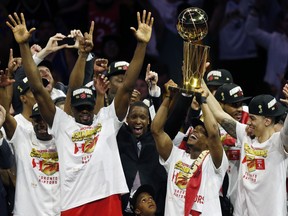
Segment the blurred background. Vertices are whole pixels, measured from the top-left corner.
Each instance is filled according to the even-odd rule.
[[[8,14],[15,12],[23,12],[25,16],[28,27],[36,27],[36,31],[31,39],[31,45],[38,44],[43,48],[51,36],[59,32],[68,35],[71,29],[80,29],[83,33],[89,30],[90,22],[95,20],[94,39],[94,53],[97,57],[106,58],[111,62],[117,60],[131,61],[136,42],[130,30],[130,26],[137,27],[136,18],[136,12],[145,9],[152,12],[155,19],[152,39],[149,45],[142,74],[144,76],[147,63],[151,63],[151,69],[159,74],[159,85],[164,84],[169,78],[173,79],[176,83],[181,84],[181,69],[183,57],[183,40],[179,35],[176,28],[178,14],[184,9],[190,7],[198,7],[207,12],[209,30],[208,34],[201,43],[211,47],[209,58],[211,64],[208,70],[223,68],[228,70],[232,73],[235,83],[241,86],[245,94],[252,96],[264,93],[276,94],[272,84],[264,80],[269,53],[269,49],[258,44],[256,39],[247,34],[246,26],[248,16],[252,10],[257,11],[258,24],[254,27],[260,29],[268,35],[274,32],[283,33],[284,40],[288,41],[285,32],[285,25],[282,25],[287,8],[287,0],[160,0],[15,0],[0,0],[0,52],[1,70],[7,66],[9,55],[9,49],[13,47],[14,57],[20,56],[18,46],[15,42],[12,34],[5,24]],[[77,50],[64,50],[47,58],[53,62],[54,72],[53,77],[67,85],[70,72],[74,65],[77,55]],[[288,62],[288,52],[282,47],[277,47],[283,54],[281,61],[286,66]],[[286,67],[285,67],[279,80],[286,84]]]

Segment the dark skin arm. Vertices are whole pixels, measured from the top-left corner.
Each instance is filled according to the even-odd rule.
[[[52,126],[56,110],[55,106],[48,92],[44,87],[37,67],[33,60],[29,45],[29,39],[31,38],[32,34],[36,29],[32,27],[28,32],[26,25],[25,19],[23,13],[20,14],[20,19],[17,13],[14,13],[12,17],[12,15],[8,15],[9,21],[6,22],[7,26],[11,29],[14,35],[15,40],[19,44],[22,61],[23,66],[27,77],[29,81],[31,91],[33,92],[36,101],[37,101],[41,115],[50,127]]]
[[[8,94],[11,94],[11,91],[12,83],[15,81],[10,79],[7,73],[8,73],[8,70],[6,68],[5,73],[2,69],[0,72],[0,104],[2,105],[1,108],[1,113],[4,113],[6,119],[3,125],[7,138],[10,139],[13,137],[15,131],[17,126],[17,122],[16,121],[12,115],[10,115],[9,110],[11,103],[11,96]]]
[[[219,168],[222,162],[223,152],[223,147],[220,138],[219,130],[217,121],[216,120],[207,103],[202,103],[201,105],[201,109],[203,113],[204,120],[204,124],[208,135],[207,141],[207,145],[214,164],[216,168]],[[198,89],[200,90],[196,90],[204,97],[208,97],[208,93],[203,91],[202,89]]]
[[[78,58],[76,62],[70,75],[69,80],[68,89],[65,101],[64,110],[67,114],[71,115],[72,114],[71,109],[71,94],[73,90],[82,86],[83,84],[85,73],[85,69],[86,61],[87,57],[94,47],[93,42],[94,22],[91,22],[89,33],[84,33],[84,38],[81,33],[82,32],[75,32],[76,36],[75,34],[76,41],[79,41],[78,54]]]
[[[168,134],[164,131],[164,126],[167,120],[170,104],[171,106],[171,96],[170,91],[168,87],[171,86],[178,86],[171,80],[169,80],[165,85],[166,94],[163,101],[154,118],[151,124],[151,131],[155,141],[157,150],[162,159],[166,161],[169,157],[171,153],[173,146],[172,140],[171,139]]]
[[[134,34],[137,40],[137,45],[135,50],[134,55],[130,63],[128,70],[126,71],[123,85],[118,89],[114,100],[116,112],[116,115],[121,122],[125,117],[129,106],[131,94],[132,94],[136,81],[141,71],[146,51],[147,44],[150,40],[152,32],[152,28],[154,20],[149,11],[148,15],[144,9],[142,16],[140,16],[140,12],[137,12],[138,29],[137,30],[133,27],[130,28]]]
[[[94,108],[94,114],[97,115],[101,108],[104,107],[104,102],[105,94],[107,91],[109,87],[109,81],[107,77],[104,77],[106,76],[102,74],[98,74],[93,78],[94,84],[95,90],[96,88],[97,95]]]

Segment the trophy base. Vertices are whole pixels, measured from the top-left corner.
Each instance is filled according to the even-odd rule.
[[[193,90],[193,89],[190,90],[178,87],[169,86],[168,88],[170,91],[182,93],[192,96],[195,96],[196,92],[194,91]]]

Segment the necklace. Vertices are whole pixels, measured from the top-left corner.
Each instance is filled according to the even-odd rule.
[[[206,157],[209,153],[209,150],[206,150],[202,151],[200,155],[198,157],[193,163],[191,166],[191,169],[192,175],[193,177],[195,173],[198,169],[198,168],[202,163]]]

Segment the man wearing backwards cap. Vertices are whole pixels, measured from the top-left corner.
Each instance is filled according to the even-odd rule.
[[[236,202],[234,208],[234,215],[238,216],[249,215],[257,216],[270,215],[286,215],[287,211],[286,206],[286,171],[287,167],[288,131],[288,122],[286,117],[283,128],[279,132],[275,132],[274,126],[285,112],[288,110],[271,95],[260,95],[253,98],[249,104],[249,119],[246,125],[239,122],[223,111],[220,105],[210,92],[207,102],[217,120],[226,131],[238,141],[241,146],[240,166],[239,170]],[[246,130],[247,124],[251,131],[255,136],[254,140],[247,134]],[[283,90],[287,93],[288,88],[287,83]],[[206,85],[202,81],[203,86]]]
[[[147,45],[151,37],[152,29],[154,18],[144,10],[142,15],[137,11],[138,30],[131,26],[131,29],[137,41],[137,45],[131,62],[126,74],[123,85],[118,89],[115,97],[111,105],[100,110],[97,116],[93,114],[93,107],[92,103],[95,103],[92,90],[86,87],[81,87],[74,90],[68,90],[68,92],[66,102],[71,99],[71,107],[75,118],[74,118],[55,106],[49,94],[39,82],[41,78],[33,61],[29,47],[29,39],[34,29],[28,31],[25,24],[25,19],[22,13],[20,19],[16,13],[9,17],[10,22],[6,22],[13,32],[16,40],[19,45],[25,71],[35,98],[38,103],[41,114],[51,129],[51,133],[55,138],[59,155],[59,159],[61,166],[60,174],[61,194],[61,215],[66,216],[95,215],[95,211],[99,215],[122,215],[120,194],[127,193],[128,191],[118,150],[116,136],[122,124],[128,110],[131,94],[142,67],[145,55]],[[93,48],[93,38],[94,22],[92,22],[89,33],[85,33],[80,43],[77,63],[81,65],[86,62],[88,54]],[[78,72],[80,77],[84,77],[84,69]]]

